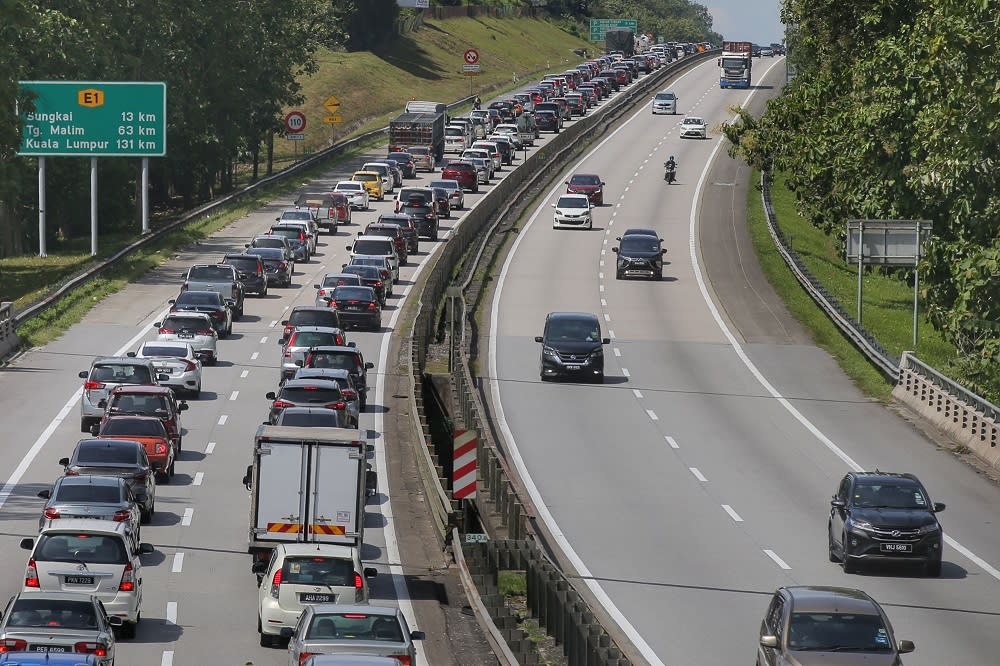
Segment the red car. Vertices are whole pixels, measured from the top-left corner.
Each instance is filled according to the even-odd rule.
[[[566,182],[567,188],[566,193],[584,194],[587,195],[592,205],[603,205],[604,201],[603,196],[603,187],[605,184],[597,174],[575,174]]]
[[[176,450],[162,420],[154,416],[115,415],[104,418],[100,425],[93,425],[92,434],[102,439],[119,439],[139,442],[145,450],[150,463],[155,471],[156,480],[166,484],[174,474]]]
[[[330,209],[330,216],[334,223],[334,227],[339,224],[351,224],[351,207],[348,199],[346,195],[340,192],[331,192],[324,195],[331,198],[333,205]]]
[[[461,187],[475,193],[479,191],[478,175],[476,167],[472,163],[464,161],[452,161],[444,166],[441,176],[442,179],[457,180]]]

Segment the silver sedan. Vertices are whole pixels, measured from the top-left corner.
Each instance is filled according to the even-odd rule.
[[[453,210],[457,210],[464,209],[465,205],[464,198],[464,192],[457,180],[434,180],[430,182],[428,186],[432,188],[442,188],[447,190],[449,195],[450,205]]]
[[[49,525],[52,520],[79,518],[96,519],[130,523],[135,534],[139,534],[140,518],[140,509],[126,481],[119,476],[95,475],[60,476],[50,490],[43,490],[38,493],[38,497],[48,500],[38,521],[40,531]]]
[[[162,322],[153,323],[158,329],[157,342],[186,342],[193,348],[195,355],[210,365],[215,365],[218,359],[217,352],[218,335],[208,314],[196,312],[178,312],[169,314]]]
[[[158,341],[145,341],[137,351],[128,353],[129,357],[152,359],[154,367],[158,373],[167,375],[168,379],[159,381],[160,385],[172,387],[177,392],[183,391],[191,394],[195,398],[199,397],[202,386],[202,364],[190,343],[181,340],[171,341]]]
[[[122,618],[106,615],[95,596],[78,592],[51,592],[35,591],[20,593],[11,598],[3,612],[0,622],[0,641],[11,651],[43,653],[73,653],[81,642],[93,645],[93,653],[100,655],[95,662],[100,666],[110,666],[114,663],[116,643],[113,628],[123,626]]]
[[[318,604],[306,607],[300,620],[294,630],[289,627],[282,629],[282,636],[290,639],[288,647],[289,666],[299,666],[302,662],[300,655],[304,653],[315,655],[358,654],[376,656],[394,656],[405,662],[416,663],[415,641],[424,639],[424,632],[410,630],[399,608],[362,605]]]

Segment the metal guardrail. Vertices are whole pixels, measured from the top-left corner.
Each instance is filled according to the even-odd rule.
[[[0,358],[5,356],[15,349],[20,345],[12,315],[12,302],[3,302],[0,306]]]

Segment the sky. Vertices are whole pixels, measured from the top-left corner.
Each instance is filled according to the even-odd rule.
[[[780,21],[779,0],[701,0],[713,18],[713,30],[728,40],[749,41],[760,44],[769,44],[773,42],[782,42],[784,37],[784,28]]]

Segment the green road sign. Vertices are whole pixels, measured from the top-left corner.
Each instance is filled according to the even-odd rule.
[[[162,82],[100,82],[20,81],[21,90],[33,94],[35,110],[31,112],[18,110],[23,126],[22,140],[18,154],[26,156],[162,156],[166,154],[166,84]]]
[[[631,29],[633,33],[637,33],[637,20],[633,19],[598,19],[590,18],[590,41],[604,41],[607,31],[617,29]]]

